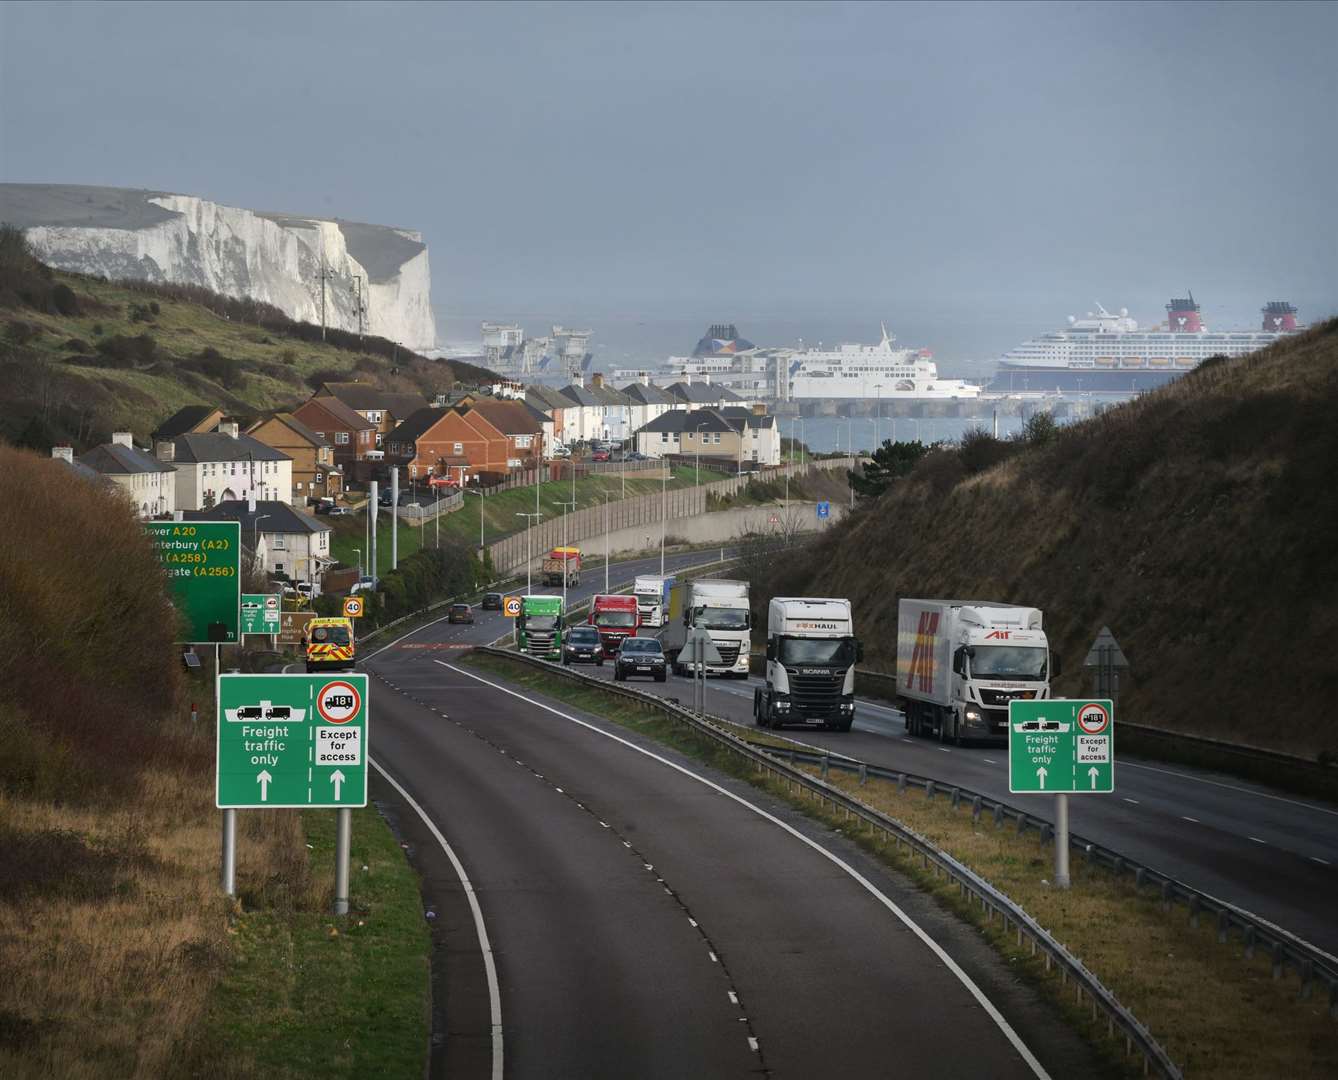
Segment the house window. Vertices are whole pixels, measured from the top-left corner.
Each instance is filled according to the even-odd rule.
[[[275,550],[285,550],[286,546],[285,537],[281,534],[272,534],[271,548]]]
[[[337,445],[347,445],[349,442],[349,433],[345,431],[340,431],[335,433],[335,441]]]
[[[455,442],[453,445],[453,452],[455,455],[459,455],[463,453],[463,444],[460,442]]]
[[[669,432],[661,432],[660,435],[662,443],[667,443],[669,440]]]
[[[318,438],[322,439],[326,438],[324,432],[318,431],[314,433]]]
[[[378,448],[382,447],[383,439],[382,433],[378,432],[375,437],[375,443]]]
[[[718,445],[721,441],[721,433],[717,431],[711,434],[713,435],[712,442]]]
[[[318,471],[315,475],[315,483],[322,483],[324,479],[324,474]],[[299,488],[301,486],[299,483]]]
[[[296,484],[296,490],[301,491],[304,489],[304,483],[299,480]],[[319,479],[319,476],[316,478]]]
[[[531,436],[527,435],[521,435],[516,437],[516,444],[517,448],[528,448],[531,444]]]

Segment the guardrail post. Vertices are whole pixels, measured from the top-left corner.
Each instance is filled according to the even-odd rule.
[[[951,805],[953,809],[958,809],[960,802],[960,788],[954,786],[951,790]]]
[[[978,795],[972,798],[972,818],[973,822],[978,822],[981,814],[982,806],[982,798]]]
[[[1230,919],[1229,914],[1224,908],[1218,912],[1217,927],[1217,939],[1219,944],[1224,944],[1228,941],[1230,925]]]
[[[1140,866],[1135,870],[1135,887],[1136,891],[1140,890],[1145,882],[1145,872],[1144,868]]]
[[[897,788],[898,794],[904,794],[906,789],[906,773],[897,773]]]
[[[1170,879],[1162,882],[1161,891],[1162,895],[1161,898],[1164,911],[1170,912],[1173,902],[1173,886]]]
[[[862,786],[866,784],[868,776],[867,764],[861,761],[859,768],[859,784]]]
[[[1018,813],[1016,828],[1017,835],[1021,836],[1025,831],[1027,823],[1027,815],[1024,813]]]
[[[1002,804],[996,804],[993,811],[994,822],[996,829],[1002,827],[1004,820],[1004,812]]]
[[[1338,981],[1331,981],[1329,985],[1329,1013],[1332,1018],[1338,1019]]]
[[[935,781],[930,780],[927,781],[925,786],[926,796],[928,800],[932,801],[935,794]]]
[[[1246,959],[1252,959],[1255,951],[1256,937],[1255,927],[1252,925],[1247,925],[1243,931],[1244,953]]]
[[[1199,896],[1196,894],[1190,897],[1189,906],[1189,922],[1191,927],[1196,928],[1199,926],[1199,916],[1202,906]]]
[[[820,774],[821,778],[826,779],[829,773],[829,755],[824,753],[820,760]]]
[[[1277,942],[1273,945],[1272,952],[1272,976],[1275,981],[1281,979],[1284,971],[1284,949],[1281,942]]]
[[[1301,982],[1300,998],[1307,1001],[1312,995],[1314,968],[1313,960],[1307,957],[1301,961],[1299,971]]]

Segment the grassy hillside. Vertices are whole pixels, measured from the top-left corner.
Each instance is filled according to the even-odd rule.
[[[223,297],[195,287],[105,281],[88,276],[52,271],[32,258],[19,231],[0,227],[0,438],[41,449],[64,438],[81,447],[104,440],[112,430],[131,430],[142,440],[164,418],[185,404],[214,404],[243,416],[304,401],[322,378],[362,378],[392,390],[417,390],[429,396],[456,384],[490,378],[490,373],[467,364],[428,360],[383,340],[330,329],[322,342],[319,327],[294,321],[268,305]]]
[[[894,669],[897,598],[909,596],[982,598],[1039,606],[1066,668],[1057,689],[1071,695],[1088,689],[1081,663],[1101,626],[1108,623],[1133,665],[1122,695],[1123,715],[1130,720],[1309,755],[1338,752],[1338,723],[1330,704],[1338,695],[1338,560],[1334,557],[1338,535],[1338,324],[1338,319],[1246,358],[1212,360],[1163,389],[1054,434],[1043,446],[935,450],[880,497],[862,504],[850,520],[758,581],[765,590],[851,597],[871,668]]]

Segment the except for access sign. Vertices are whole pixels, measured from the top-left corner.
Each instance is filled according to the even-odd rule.
[[[241,600],[241,633],[246,634],[278,635],[280,628],[280,598],[278,594],[243,594]]]
[[[223,675],[218,678],[218,715],[216,805],[221,808],[361,807],[367,805],[368,705],[368,676],[363,673]]]
[[[1110,700],[1076,700],[1064,699],[1016,700],[1009,707],[1009,788],[1011,793],[1108,793],[1114,791],[1113,705]]]
[[[186,629],[181,644],[234,643],[240,641],[240,524],[236,522],[191,522],[164,521],[146,523],[145,527],[167,575],[175,606],[185,619]]]

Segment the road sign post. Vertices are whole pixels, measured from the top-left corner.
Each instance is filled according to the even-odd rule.
[[[1012,700],[1009,707],[1009,791],[1014,794],[1055,794],[1055,885],[1060,888],[1070,887],[1068,794],[1106,794],[1114,791],[1113,706],[1109,699],[1091,700],[1048,699],[1036,700]]]
[[[278,635],[280,628],[280,594],[243,594],[241,598],[241,635]]]
[[[186,622],[182,644],[240,643],[240,524],[236,522],[154,521],[144,525],[168,579],[174,603]]]

